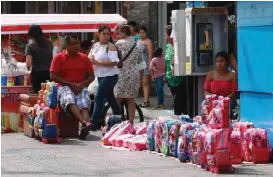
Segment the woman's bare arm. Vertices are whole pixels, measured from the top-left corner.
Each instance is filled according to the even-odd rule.
[[[230,54],[229,57],[231,66],[232,66],[233,69],[237,74],[238,68],[237,62],[234,56],[234,54]]]
[[[232,72],[232,83],[237,83],[237,76],[236,72]],[[227,97],[231,98],[236,92],[234,89],[232,89],[232,93],[227,96]]]
[[[149,39],[148,38],[146,43],[147,47],[149,56],[149,65],[151,63],[153,56],[153,48],[152,41]]]

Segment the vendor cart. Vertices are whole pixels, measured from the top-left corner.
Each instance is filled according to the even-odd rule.
[[[118,14],[1,14],[1,34],[3,39],[4,35],[12,35],[27,34],[30,25],[35,24],[40,25],[44,33],[55,33],[86,32],[97,32],[98,28],[102,25],[108,25],[113,31],[117,24],[124,24],[128,21],[122,17]],[[20,113],[19,108],[20,101],[19,100],[19,94],[29,94],[32,86],[27,86],[19,82],[13,86],[8,86],[2,83],[7,83],[5,80],[8,75],[9,74],[5,73],[5,77],[1,72],[1,120],[2,132],[23,132],[23,121],[25,115]],[[15,55],[15,51],[10,50],[8,55],[5,55],[5,63],[13,57],[19,61],[17,58],[20,58],[20,61],[23,61],[21,58],[25,55],[21,51],[21,57],[14,57]],[[16,54],[18,56],[17,51]],[[10,42],[10,36],[9,39]]]

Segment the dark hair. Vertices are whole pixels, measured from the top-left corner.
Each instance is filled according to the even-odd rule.
[[[148,34],[148,30],[147,27],[146,27],[143,25],[142,24],[139,28],[139,31],[142,30],[147,34]]]
[[[48,44],[46,38],[45,39],[44,34],[40,26],[41,25],[39,25],[33,24],[35,25],[31,25],[29,28],[28,33],[29,38],[33,39],[37,44],[38,46],[42,48],[47,47],[48,47]]]
[[[133,27],[137,33],[138,31],[139,33],[138,24],[134,21],[130,21],[126,24],[129,26],[133,26]]]
[[[126,36],[131,36],[131,31],[129,26],[127,25],[123,25],[120,27],[120,31],[126,34]]]
[[[224,51],[221,51],[217,53],[215,57],[215,59],[218,57],[223,57],[225,61],[229,64],[230,62],[228,53]]]
[[[129,21],[127,24],[127,25],[132,26],[135,28],[137,27],[137,23],[134,21]]]
[[[168,36],[171,36],[172,28],[172,27],[173,26],[169,25],[165,27],[165,30]]]
[[[67,44],[71,42],[71,39],[79,39],[77,35],[73,34],[69,34],[71,35],[66,35],[64,38],[64,42]]]
[[[106,29],[109,30],[110,34],[111,32],[111,28],[109,26],[103,25],[99,27],[98,32],[100,33]],[[109,42],[114,44],[114,41],[111,35],[110,36]]]
[[[154,57],[161,57],[163,52],[163,49],[161,48],[156,48],[154,51]]]
[[[111,28],[105,25],[100,26],[98,29],[99,34],[100,33],[106,29],[110,31],[111,33]]]
[[[80,47],[84,49],[89,49],[92,45],[92,43],[88,40],[84,40],[83,42],[82,40]]]

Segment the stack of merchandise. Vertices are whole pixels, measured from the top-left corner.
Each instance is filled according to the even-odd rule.
[[[127,121],[120,122],[121,118],[114,115],[112,116],[108,116],[106,119],[106,124],[107,126],[103,129],[105,130],[103,138],[101,139],[101,143],[106,146],[111,146],[128,148],[133,151],[135,151],[146,150],[146,146],[147,134],[146,136],[147,130],[147,122],[144,122],[137,124],[134,126]]]
[[[268,139],[267,135],[267,131],[264,129],[258,128],[254,128],[254,124],[249,122],[237,122],[233,124],[234,128],[234,132],[238,132],[235,134],[238,134],[238,140],[240,137],[241,155],[241,160],[243,160],[247,162],[252,162],[256,164],[259,163],[268,163],[270,159],[271,149]],[[235,149],[234,151],[234,155],[236,153]],[[239,155],[237,155],[238,157],[239,159]]]
[[[50,142],[55,143],[59,143],[60,141],[59,137],[58,136],[57,121],[56,119],[58,110],[57,103],[57,85],[56,83],[47,81],[46,83],[42,83],[42,88],[39,92],[39,98],[38,102],[34,106],[29,109],[28,115],[29,125],[32,130],[30,137],[34,137],[40,140],[44,143],[48,143]]]
[[[230,102],[229,98],[219,97],[218,98],[213,94],[206,99],[206,104],[202,108],[201,115],[197,116],[192,120],[187,116],[183,115],[177,118],[167,117],[158,117],[157,119],[149,121],[147,129],[147,149],[150,151],[154,151],[165,154],[167,156],[177,157],[182,162],[190,162],[194,164],[199,165],[203,168],[214,173],[225,172],[234,172],[233,164],[241,163],[243,160],[248,161],[252,161],[255,163],[268,163],[270,147],[268,141],[266,130],[257,128],[254,128],[253,124],[248,122],[237,122],[232,125],[230,121],[229,110],[229,106]],[[260,156],[255,155],[259,152]]]

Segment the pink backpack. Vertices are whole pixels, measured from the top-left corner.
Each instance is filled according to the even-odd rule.
[[[157,120],[155,124],[155,135],[154,139],[155,141],[155,151],[158,152],[162,152],[162,139],[163,127],[164,123],[163,125],[164,122],[160,120]]]
[[[225,128],[229,128],[230,124],[229,115],[228,115],[224,112],[228,112],[225,110],[221,109],[213,108],[208,117],[208,126],[213,129]]]
[[[191,138],[191,140],[189,144],[189,149],[190,159],[193,164],[198,164],[198,158],[197,145],[198,133],[199,133],[196,128],[193,132],[193,134]]]
[[[242,140],[240,131],[232,131],[230,141],[231,149],[230,147],[231,151],[231,160],[232,164],[241,164],[242,160],[242,152],[241,154],[242,146]]]
[[[212,129],[207,133],[206,138],[205,147],[207,164],[209,169],[210,170],[215,173],[219,173],[220,170],[232,172],[235,170],[232,167],[232,165],[230,157],[230,146],[229,142],[230,138],[230,134],[231,132],[229,128],[224,128],[222,129]]]
[[[254,128],[254,130],[252,134],[251,135],[251,142],[250,147],[252,152],[253,158],[253,163],[268,163],[270,159],[270,150],[271,150],[268,139],[267,132],[265,129],[258,128]]]
[[[254,128],[254,124],[251,122],[235,122],[233,125],[234,130],[242,132],[241,133],[242,139],[243,137],[243,135],[246,130],[252,128]]]

